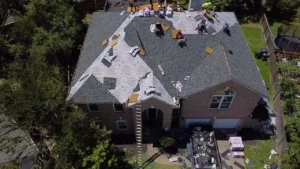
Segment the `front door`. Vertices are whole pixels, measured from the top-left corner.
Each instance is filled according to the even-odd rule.
[[[146,117],[148,120],[156,120],[158,117],[158,110],[154,108],[149,108],[147,112]]]

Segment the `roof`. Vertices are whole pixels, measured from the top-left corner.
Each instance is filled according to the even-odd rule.
[[[27,169],[32,167],[33,158],[37,152],[35,146],[32,141],[21,129],[15,128],[15,125],[10,122],[4,115],[0,115],[0,126],[2,129],[0,134],[2,138],[7,139],[13,139],[10,141],[21,141],[15,146],[17,147],[13,147],[14,152],[6,152],[5,150],[1,150],[0,153],[0,166],[10,161],[15,159],[19,154],[22,160],[21,165],[21,169]],[[6,143],[2,142],[1,146]],[[11,145],[14,146],[14,145],[15,144]],[[18,140],[13,140],[16,139]],[[19,140],[21,139],[22,141]]]
[[[14,16],[10,16],[12,15],[8,16],[4,24],[4,26],[6,26],[14,23],[15,21],[15,20]]]
[[[191,0],[189,4],[189,10],[193,10],[197,11],[202,10],[202,4],[206,2],[206,0]]]
[[[196,21],[194,17],[203,13],[199,12],[174,12],[173,17],[164,19],[157,17],[138,17],[137,14],[131,14],[125,13],[121,16],[119,12],[107,12],[103,13],[94,13],[93,18],[88,30],[69,93],[69,99],[73,99],[76,102],[117,102],[125,103],[132,93],[138,93],[140,101],[152,97],[156,98],[175,106],[172,97],[186,97],[209,88],[228,81],[233,80],[258,93],[264,97],[268,97],[268,93],[260,75],[236,18],[233,12],[217,12],[219,21],[207,22],[209,35],[199,35],[195,28],[200,21]],[[171,27],[162,38],[157,37],[156,35],[150,32],[150,26],[158,21],[163,24],[167,24]],[[180,29],[187,40],[187,47],[180,48],[172,37],[171,31],[175,29]],[[147,55],[133,57],[128,52],[133,46],[144,47]],[[116,79],[116,85],[114,89],[105,89],[103,86],[104,78],[112,78]],[[116,57],[108,67],[102,60],[106,55],[116,55]],[[226,21],[230,25],[231,36],[229,36],[221,30]],[[112,38],[115,33],[119,33],[118,42],[114,47],[110,46]],[[145,91],[153,86],[157,92],[146,96]],[[204,51],[208,46],[214,49],[213,54],[208,54]],[[106,37],[110,40],[109,44],[103,47],[101,43]],[[180,91],[175,87],[177,83],[182,84],[182,90]],[[159,64],[164,70],[166,76],[162,76]],[[136,86],[140,89],[136,91]]]

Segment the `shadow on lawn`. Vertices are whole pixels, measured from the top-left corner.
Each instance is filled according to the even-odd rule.
[[[142,168],[144,169],[145,168],[150,164],[157,158],[165,152],[165,150],[164,149],[160,149],[160,151],[156,153],[152,156],[146,161],[142,164]]]

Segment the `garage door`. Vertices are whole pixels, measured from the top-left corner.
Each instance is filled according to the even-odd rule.
[[[236,128],[238,124],[239,120],[240,119],[217,119],[214,121],[213,128],[228,128],[226,129],[232,128]]]
[[[189,127],[189,125],[206,125],[210,124],[211,119],[186,119],[185,122],[186,127]]]

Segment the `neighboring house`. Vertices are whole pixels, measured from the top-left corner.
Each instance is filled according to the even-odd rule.
[[[15,23],[15,19],[14,16],[10,16],[12,15],[8,16],[8,17],[3,26],[5,27],[11,25]]]
[[[93,18],[88,30],[74,76],[70,87],[69,98],[86,112],[92,118],[98,123],[112,130],[114,134],[135,134],[138,115],[141,107],[143,128],[156,128],[163,129],[187,127],[192,124],[209,124],[216,128],[238,130],[245,127],[255,127],[259,124],[257,119],[252,119],[252,113],[261,99],[268,99],[268,93],[245,39],[235,15],[233,12],[217,12],[219,21],[207,21],[207,27],[208,35],[199,35],[195,28],[200,21],[196,21],[194,17],[203,13],[199,12],[181,13],[175,11],[173,17],[162,19],[158,17],[138,17],[138,13],[134,14],[115,12],[98,12],[93,14]],[[150,25],[158,22],[171,26],[161,38],[150,32]],[[182,48],[177,44],[177,40],[172,38],[173,29],[180,29],[186,39],[187,46]],[[146,54],[139,53],[134,57],[128,52],[135,46],[144,49]],[[223,26],[227,22],[229,26],[230,36],[223,32]],[[214,51],[210,55],[205,51],[208,46]],[[108,37],[109,43],[103,46],[101,44]],[[113,42],[118,42],[113,46]]]
[[[0,115],[0,128],[1,126],[0,135],[1,140],[0,149],[0,168],[4,165],[13,160],[17,159],[21,160],[20,163],[20,169],[28,169],[32,168],[35,156],[36,156],[37,152],[35,145],[28,135],[26,135],[26,133],[16,127],[16,125],[9,121],[4,115]],[[4,140],[9,140],[8,142],[2,141]],[[12,150],[8,151],[7,150],[11,148],[11,149]],[[2,148],[5,147],[4,149]]]

